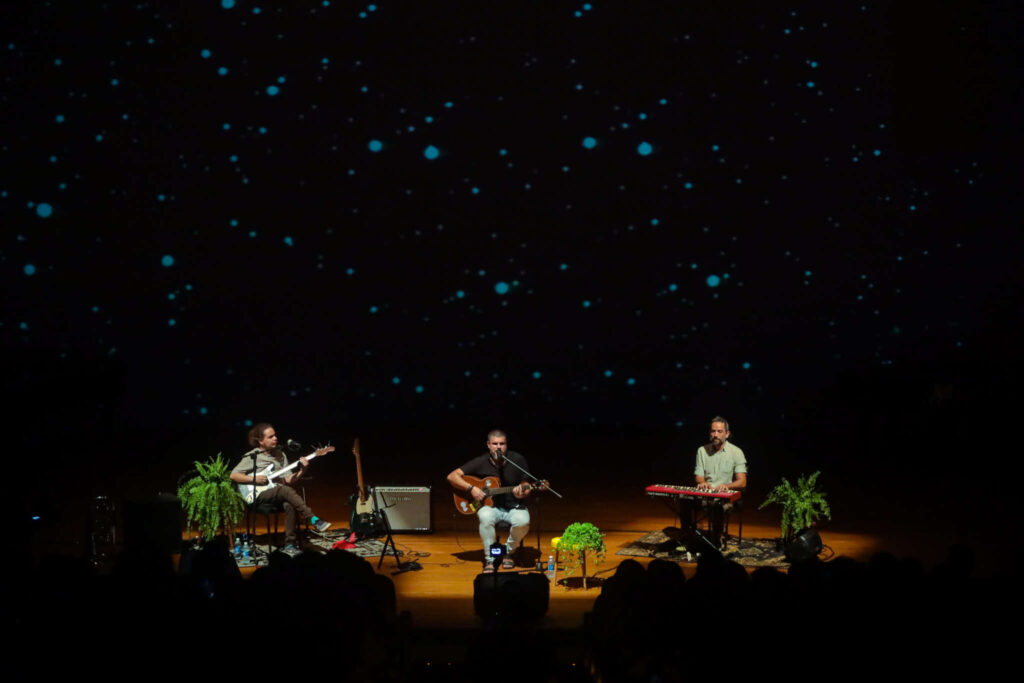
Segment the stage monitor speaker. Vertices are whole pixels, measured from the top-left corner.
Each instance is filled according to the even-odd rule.
[[[550,582],[544,574],[537,572],[500,573],[478,574],[474,581],[474,609],[476,614],[486,619],[498,619],[523,622],[541,619],[548,611]]]
[[[376,504],[385,509],[393,532],[398,533],[408,533],[412,532],[427,533],[432,532],[431,487],[427,486],[377,486],[374,490],[376,498]]]
[[[798,563],[815,557],[822,551],[823,545],[820,536],[816,530],[811,528],[801,531],[791,543],[785,547],[784,552],[787,559],[790,563]]]

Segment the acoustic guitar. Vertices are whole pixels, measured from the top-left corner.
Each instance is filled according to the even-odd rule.
[[[467,490],[457,491],[453,490],[453,495],[456,508],[460,513],[467,515],[474,514],[484,506],[493,506],[493,496],[512,492],[516,485],[500,487],[500,479],[496,476],[490,476],[483,478],[479,478],[463,474],[463,479],[468,483],[482,490],[486,497],[482,502],[475,501]],[[532,484],[524,482],[523,486],[525,491],[535,490],[540,491],[546,490],[549,484],[546,479]]]

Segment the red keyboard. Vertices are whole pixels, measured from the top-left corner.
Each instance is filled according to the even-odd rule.
[[[742,492],[737,490],[732,490],[724,492],[716,492],[705,490],[700,490],[695,487],[670,485],[658,484],[646,486],[646,493],[651,496],[672,497],[698,499],[712,499],[721,500],[724,502],[734,502],[742,497]]]

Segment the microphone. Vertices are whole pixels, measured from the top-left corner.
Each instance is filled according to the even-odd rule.
[[[292,439],[288,439],[285,443],[285,449],[292,452],[302,450],[302,444]]]

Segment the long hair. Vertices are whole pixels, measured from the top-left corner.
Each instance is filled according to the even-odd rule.
[[[248,442],[251,447],[255,447],[259,445],[259,443],[262,438],[265,431],[270,428],[273,428],[273,424],[261,422],[254,425],[248,432]]]

